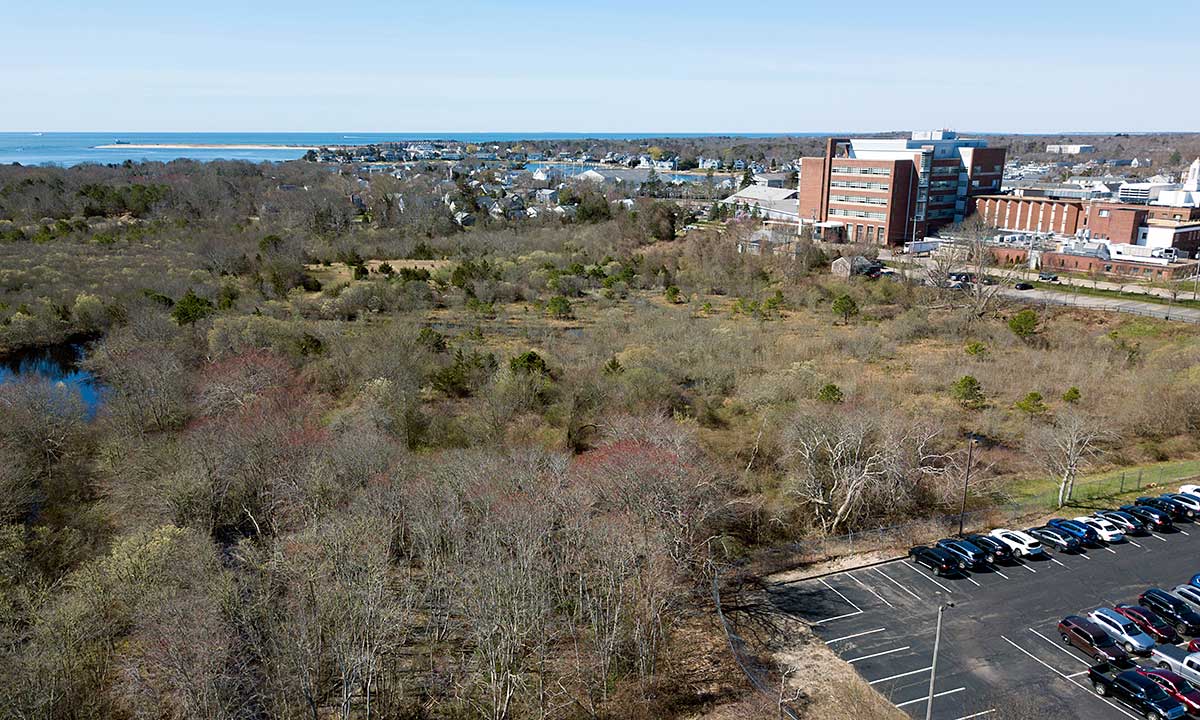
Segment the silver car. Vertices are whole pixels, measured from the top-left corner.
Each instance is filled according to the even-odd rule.
[[[1130,654],[1147,654],[1155,647],[1155,641],[1148,635],[1142,631],[1129,619],[1121,615],[1112,609],[1102,607],[1089,613],[1088,619],[1092,621]]]
[[[1174,595],[1185,601],[1193,610],[1200,612],[1200,588],[1189,584],[1183,584],[1175,587],[1171,592]]]

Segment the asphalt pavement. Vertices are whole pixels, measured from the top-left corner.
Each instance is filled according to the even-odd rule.
[[[941,720],[983,719],[1016,702],[1031,702],[1038,711],[1057,720],[1118,720],[1141,717],[1118,702],[1095,695],[1086,679],[1089,658],[1061,642],[1055,628],[1060,618],[1120,602],[1133,602],[1149,586],[1172,588],[1200,571],[1200,526],[1182,523],[1175,532],[1131,538],[1123,543],[1075,554],[1054,553],[1050,558],[1004,565],[958,578],[941,578],[907,560],[897,560],[873,567],[771,586],[768,593],[776,610],[808,621],[819,637],[885,697],[917,719],[925,716],[938,605],[955,602],[944,614],[932,716]]]

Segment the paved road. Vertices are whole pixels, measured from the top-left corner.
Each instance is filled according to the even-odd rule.
[[[1095,695],[1085,679],[1089,659],[1060,641],[1055,625],[1062,617],[1118,602],[1133,602],[1149,586],[1171,587],[1185,582],[1200,569],[1200,525],[1182,524],[1176,532],[1131,538],[1128,542],[1075,554],[1056,554],[1050,559],[1005,565],[959,578],[939,578],[906,560],[768,588],[775,610],[808,620],[820,638],[887,699],[917,719],[924,717],[938,604],[953,600],[955,607],[945,611],[932,717],[941,720],[987,719],[998,707],[1026,701],[1056,720],[1140,720],[1130,709]]]
[[[1069,289],[1070,285],[1064,285],[1063,290],[1052,290],[1037,288],[1025,291],[1019,291],[1012,288],[1002,288],[999,293],[1006,297],[1031,304],[1071,306],[1093,310],[1124,313],[1169,320],[1200,323],[1200,309],[1182,307],[1122,298],[1110,298],[1078,294]],[[900,257],[892,258],[889,254],[886,259],[906,260],[923,264],[923,258],[912,259]],[[923,279],[924,268],[912,268],[913,277],[919,276]],[[1085,286],[1084,281],[1074,281],[1076,285]],[[997,270],[995,274],[1003,277],[1004,271]],[[904,273],[904,269],[900,267],[899,272]],[[885,257],[885,253],[881,253],[881,258]]]
[[[1016,300],[1034,304],[1048,304],[1080,307],[1095,310],[1126,313],[1171,320],[1200,323],[1200,309],[1172,306],[1133,300],[1080,295],[1069,291],[1055,291],[1036,288],[1032,290],[1021,291],[1010,288],[1004,288],[999,292],[1005,296]]]

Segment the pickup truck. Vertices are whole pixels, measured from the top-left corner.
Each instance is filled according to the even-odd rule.
[[[1187,710],[1183,704],[1169,696],[1157,683],[1133,670],[1127,670],[1111,675],[1111,668],[1105,663],[1088,668],[1088,676],[1094,690],[1098,695],[1119,700],[1149,720],[1177,720],[1185,716]]]
[[[1193,683],[1200,683],[1200,653],[1189,653],[1185,650],[1176,646],[1163,644],[1155,646],[1150,653],[1149,660],[1158,668],[1172,671]]]

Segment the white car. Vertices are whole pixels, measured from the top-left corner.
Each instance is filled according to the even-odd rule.
[[[1192,510],[1193,512],[1200,513],[1200,497],[1196,496],[1191,493],[1168,493],[1167,496],[1174,501],[1179,503]]]
[[[1102,607],[1090,613],[1088,618],[1102,629],[1129,653],[1147,654],[1155,645],[1154,640],[1138,628],[1132,621],[1109,608]]]
[[[1004,543],[1012,550],[1015,557],[1034,557],[1046,555],[1046,550],[1040,541],[1023,531],[1000,528],[991,531],[989,534]]]
[[[1074,520],[1091,528],[1097,533],[1104,542],[1109,543],[1121,543],[1124,539],[1124,534],[1121,529],[1108,520],[1102,518],[1090,516],[1082,516],[1074,518]]]
[[[1183,600],[1194,610],[1200,611],[1200,588],[1189,584],[1176,586],[1170,593]]]
[[[1190,484],[1185,484],[1180,487],[1179,490],[1180,493],[1184,493],[1196,495],[1200,495],[1200,485]]]

